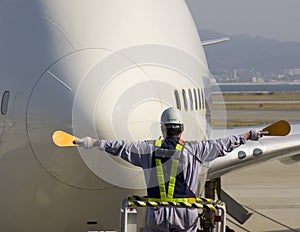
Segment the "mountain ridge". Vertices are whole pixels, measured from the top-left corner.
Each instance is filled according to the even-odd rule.
[[[300,43],[294,42],[283,42],[275,39],[271,39],[258,36],[251,36],[247,34],[230,35],[230,36],[211,30],[200,30],[199,33],[202,41],[226,36],[230,38],[229,41],[221,44],[205,46],[205,50],[209,66],[212,72],[223,72],[227,70],[242,69],[253,70],[254,72],[269,73],[283,73],[289,69],[300,68]]]

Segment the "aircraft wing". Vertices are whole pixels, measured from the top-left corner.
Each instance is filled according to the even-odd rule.
[[[250,141],[224,156],[214,160],[209,164],[208,179],[214,179],[232,171],[235,171],[242,168],[261,163],[268,160],[275,159],[279,159],[284,162],[289,163],[300,161],[300,134],[295,134],[282,137],[264,137],[257,141]]]
[[[218,198],[225,202],[226,202],[227,213],[235,219],[241,224],[245,222],[250,218],[251,214],[239,203],[222,189],[221,182],[221,176],[234,171],[262,163],[269,160],[277,159],[286,164],[296,163],[300,161],[300,134],[294,131],[300,132],[300,124],[291,126],[291,134],[287,136],[273,136],[271,137],[267,136],[262,138],[258,141],[250,141],[229,153],[226,154],[226,156],[215,159],[207,164],[207,182],[216,182],[216,187]],[[232,129],[226,130],[226,135],[241,134],[246,132],[254,128],[247,128]],[[221,130],[219,132],[215,132],[214,138],[221,137],[217,135]]]

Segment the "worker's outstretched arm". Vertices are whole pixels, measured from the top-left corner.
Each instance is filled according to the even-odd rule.
[[[198,143],[195,154],[198,154],[199,156],[198,158],[202,161],[210,161],[220,156],[225,156],[226,152],[230,152],[241,145],[246,143],[246,140],[253,140],[257,141],[261,137],[260,133],[253,130],[251,130],[251,131],[241,135],[235,136],[234,135],[219,139],[202,141]]]
[[[75,140],[75,143],[87,149],[96,148],[102,151],[105,151],[115,156],[118,156],[134,165],[142,167],[146,161],[149,157],[148,156],[152,153],[151,149],[154,149],[154,146],[147,141],[143,141],[133,142],[122,140],[97,140],[90,137],[86,137]]]

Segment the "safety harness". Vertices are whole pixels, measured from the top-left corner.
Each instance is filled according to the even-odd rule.
[[[160,198],[148,198],[149,201],[156,201],[177,202],[183,202],[194,203],[196,202],[196,198],[192,197],[193,198],[181,198],[175,197],[174,199],[174,194],[176,182],[176,177],[177,175],[179,162],[182,151],[184,144],[177,143],[176,148],[175,146],[175,151],[167,152],[169,150],[159,152],[155,154],[155,158],[156,170],[158,185],[160,194]],[[168,186],[168,191],[166,191],[166,187],[165,183],[163,167],[162,159],[165,158],[171,158],[172,155],[172,162],[170,174],[170,178]],[[156,140],[155,143],[155,147],[160,148],[162,145],[162,140]]]

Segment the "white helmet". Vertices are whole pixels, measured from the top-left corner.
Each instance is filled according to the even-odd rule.
[[[180,111],[172,107],[170,107],[163,111],[162,115],[161,116],[161,124],[178,124],[183,125],[183,123],[182,116]]]

